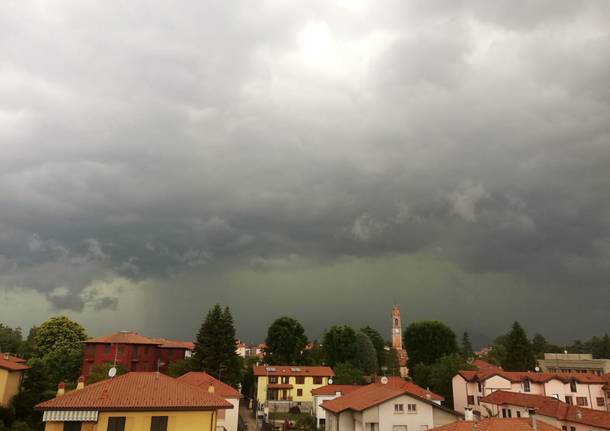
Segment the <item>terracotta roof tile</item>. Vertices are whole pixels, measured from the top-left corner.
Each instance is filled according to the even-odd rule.
[[[514,418],[510,419],[506,418],[492,418],[488,419],[484,419],[477,422],[467,421],[460,421],[437,427],[430,429],[430,431],[531,431],[535,429],[532,425],[529,419],[521,418]],[[561,431],[560,429],[552,426],[541,421],[537,421],[537,431]]]
[[[231,404],[219,396],[156,372],[132,372],[90,385],[82,389],[73,391],[36,405],[37,410],[108,410],[112,411],[131,410],[148,410],[152,409],[165,410],[206,410],[232,408]]]
[[[363,387],[360,385],[339,385],[333,384],[331,385],[325,385],[311,390],[311,394],[315,396],[318,395],[335,395],[338,391],[343,395],[347,394]]]
[[[519,382],[528,379],[533,382],[540,383],[544,383],[554,379],[559,380],[565,383],[575,380],[580,383],[594,383],[603,384],[607,381],[603,376],[587,373],[547,373],[529,372],[510,372],[499,369],[488,369],[476,371],[462,370],[457,372],[465,379],[469,381],[480,380],[485,380],[494,376],[500,376],[512,382]]]
[[[210,385],[214,386],[214,394],[218,395],[224,398],[240,398],[241,394],[234,388],[204,372],[189,372],[175,379],[180,382],[195,386],[208,392]]]
[[[159,348],[174,348],[183,349],[194,350],[194,342],[189,342],[173,340],[162,338],[153,338],[151,339],[157,343]]]
[[[536,409],[537,414],[554,418],[565,421],[573,422],[605,429],[610,429],[610,412],[570,405],[554,398],[540,395],[529,394],[504,391],[497,391],[482,398],[481,402],[497,405],[514,405],[523,407]]]
[[[10,355],[2,354],[0,356],[0,368],[6,369],[12,371],[23,371],[31,368],[24,364],[25,361],[20,358],[15,357]]]
[[[259,366],[253,366],[253,370],[254,376],[304,376],[327,377],[334,377],[334,372],[330,367],[320,366],[302,366],[280,365],[263,365]]]
[[[89,339],[84,342],[87,343],[106,343],[129,344],[157,345],[161,344],[152,339],[138,334],[137,332],[125,331],[121,331],[100,337]]]
[[[476,367],[479,371],[489,371],[491,370],[496,371],[500,371],[503,369],[484,360],[478,359],[476,359],[472,361],[472,365]]]

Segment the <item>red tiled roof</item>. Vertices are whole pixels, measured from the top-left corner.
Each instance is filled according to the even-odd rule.
[[[85,341],[85,343],[105,343],[128,344],[159,345],[160,343],[150,338],[140,335],[136,332],[126,331],[122,331],[99,337],[90,339]]]
[[[468,381],[485,380],[494,376],[500,376],[512,382],[519,382],[528,379],[533,382],[540,383],[545,383],[554,379],[567,383],[574,380],[580,383],[594,383],[603,384],[607,381],[603,376],[587,373],[555,373],[543,372],[539,373],[530,371],[524,372],[511,372],[500,370],[495,370],[481,370],[477,371],[461,370],[457,373]]]
[[[492,418],[488,419],[484,419],[477,422],[467,421],[460,421],[437,427],[430,429],[430,431],[531,431],[535,429],[532,425],[529,419],[523,418],[514,418],[510,419],[506,418]],[[536,429],[539,431],[562,431],[558,428],[557,428],[538,420]]]
[[[240,398],[241,395],[238,390],[232,387],[204,372],[189,372],[177,378],[178,381],[194,386],[204,390],[209,391],[210,386],[214,386],[214,394],[218,395],[224,398]]]
[[[73,391],[36,405],[37,410],[92,410],[111,411],[134,410],[206,410],[232,408],[231,404],[219,396],[204,390],[179,381],[171,377],[155,372],[132,372],[90,385],[82,389]]]
[[[254,376],[304,376],[327,377],[334,377],[334,372],[330,367],[320,366],[302,366],[280,365],[263,365],[259,366],[253,366],[253,370]]]
[[[10,371],[23,371],[31,368],[24,364],[25,361],[20,358],[8,355],[2,354],[0,356],[0,368],[6,369]]]
[[[555,418],[559,420],[573,422],[600,428],[610,429],[610,412],[585,408],[578,406],[569,405],[554,398],[540,395],[529,394],[504,391],[496,391],[482,398],[481,402],[497,405],[513,405],[535,409],[537,414]]]
[[[484,360],[480,359],[476,359],[472,361],[472,365],[476,367],[479,371],[500,371],[503,369]]]
[[[318,395],[334,395],[339,392],[344,395],[358,389],[363,387],[360,385],[339,385],[333,384],[331,385],[325,385],[311,390],[311,394],[315,396]]]
[[[434,405],[442,409],[442,407],[432,401],[435,400],[443,399],[440,395],[434,394],[412,383],[402,380],[402,384],[394,379],[390,379],[389,384],[375,383],[369,384],[335,399],[326,401],[321,404],[323,408],[332,412],[337,413],[347,410],[361,411],[402,395],[410,395]],[[450,411],[460,416],[458,412]],[[426,394],[430,395],[429,399]]]
[[[151,339],[157,343],[159,348],[172,348],[181,349],[194,350],[194,342],[189,342],[179,341],[162,338],[154,338]]]

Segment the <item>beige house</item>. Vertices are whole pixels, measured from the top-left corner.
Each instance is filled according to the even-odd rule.
[[[592,354],[558,353],[544,353],[544,359],[538,360],[538,364],[542,372],[581,373],[591,373],[599,375],[610,373],[610,359],[593,359]]]
[[[24,372],[29,368],[22,359],[6,354],[0,354],[0,407],[5,408],[9,406],[12,399],[15,395],[19,393]]]

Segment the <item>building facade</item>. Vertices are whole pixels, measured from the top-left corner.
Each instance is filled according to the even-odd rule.
[[[544,353],[544,359],[538,360],[538,364],[542,372],[580,373],[590,373],[600,375],[610,373],[610,359],[593,359],[592,354],[558,353]]]
[[[221,397],[232,405],[232,409],[223,410],[219,410],[217,420],[217,431],[237,431],[238,427],[239,409],[239,404],[241,396],[240,392],[234,388],[215,378],[204,372],[189,372],[176,379],[177,381],[191,385],[212,393]]]
[[[498,390],[510,392],[549,396],[572,405],[603,411],[608,411],[608,391],[607,378],[593,374],[583,373],[546,373],[524,372],[508,372],[494,369],[482,371],[460,371],[452,379],[454,404],[456,410],[462,411],[466,408],[471,409],[478,415],[483,414],[480,399]]]
[[[385,383],[372,383],[332,400],[323,402],[321,406],[326,412],[326,431],[398,431],[425,430],[438,426],[454,422],[462,418],[459,413],[441,406],[441,397],[409,382],[391,382],[384,379]]]
[[[193,343],[156,338],[149,338],[132,331],[122,331],[85,341],[85,347],[81,374],[86,378],[95,366],[107,363],[120,365],[126,371],[159,371],[165,374],[170,363],[190,357],[194,347]]]
[[[218,411],[232,408],[230,403],[215,394],[181,382],[157,372],[132,372],[85,387],[81,381],[76,390],[66,393],[60,384],[57,397],[37,405],[36,409],[43,412],[43,422],[47,431],[216,431]]]
[[[22,359],[6,354],[0,354],[0,407],[5,408],[9,407],[10,404],[13,397],[19,393],[24,372],[29,368]]]
[[[284,412],[297,405],[302,412],[313,413],[313,399],[312,390],[328,384],[334,373],[330,367],[318,366],[263,365],[252,367],[255,380],[255,390],[257,405],[257,411],[266,414],[276,412]]]
[[[314,411],[314,415],[318,429],[325,427],[326,417],[326,410],[322,408],[322,402],[329,401],[352,392],[363,387],[356,385],[333,385],[326,385],[318,388],[311,391],[313,396]]]

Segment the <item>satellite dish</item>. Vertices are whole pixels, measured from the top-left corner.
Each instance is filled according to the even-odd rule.
[[[384,377],[381,377],[380,382],[385,385],[386,384],[387,384],[389,380],[388,379],[386,376],[382,376]]]
[[[536,372],[539,372],[540,371],[540,367],[536,366],[535,369]]]
[[[109,369],[108,374],[109,377],[112,378],[117,375],[117,371],[116,367],[113,367]]]
[[[328,379],[328,384],[331,384],[329,385],[333,384],[333,379],[331,378]]]

